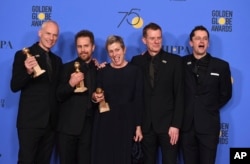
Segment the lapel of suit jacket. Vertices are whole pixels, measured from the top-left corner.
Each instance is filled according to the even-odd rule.
[[[206,75],[204,78],[205,79],[201,79],[203,80],[201,84],[203,85],[207,85],[205,84],[207,83],[209,78],[211,75],[210,76],[211,72],[213,72],[212,68],[213,70],[213,66],[212,62],[213,64],[212,60],[213,60],[210,54],[206,54],[209,55],[209,59],[210,57],[207,70]]]
[[[196,84],[196,81],[193,70],[194,64],[192,60],[193,56],[192,58],[192,55],[191,55],[187,56],[187,57],[185,61],[185,63],[188,73],[189,76],[185,78],[190,78],[193,84]],[[207,82],[211,72],[212,72],[212,66],[211,62],[212,58],[210,54],[206,54],[210,56],[210,59],[207,70],[205,77],[202,80],[201,85],[204,85],[202,86],[206,85]],[[185,80],[190,82],[190,80],[188,79]],[[195,86],[197,85],[192,85]]]
[[[157,68],[157,76],[155,82],[157,87],[157,83],[162,79],[160,78],[166,76],[163,74],[166,74],[166,68],[165,70],[166,64],[170,64],[172,63],[169,63],[168,56],[167,54],[166,56],[166,54],[162,52],[162,53],[159,54],[159,59],[157,59],[156,66],[157,64],[156,68],[157,66],[156,70]]]
[[[149,70],[149,61],[147,60],[149,60],[147,56],[147,55],[144,54],[142,57],[142,65],[144,73],[144,75],[147,85],[149,85],[151,87],[150,81]]]
[[[192,55],[187,56],[185,59],[187,60],[184,60],[185,64],[184,62],[185,66],[184,66],[186,73],[187,71],[186,75],[189,75],[185,77],[186,79],[184,80],[193,83],[191,84],[196,84],[196,81],[195,76],[193,70],[194,64],[192,60]],[[195,86],[197,85],[193,85],[191,86]]]

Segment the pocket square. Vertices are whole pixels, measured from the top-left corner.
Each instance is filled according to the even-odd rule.
[[[215,76],[219,76],[219,73],[215,73],[211,72],[210,75]]]

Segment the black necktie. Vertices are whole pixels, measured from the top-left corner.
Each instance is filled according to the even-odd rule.
[[[47,70],[50,81],[52,77],[52,67],[51,60],[48,52],[47,54],[46,52],[45,56],[46,56]]]
[[[150,78],[151,86],[154,87],[154,71],[155,73],[154,68],[154,59],[152,56],[151,59],[149,66],[149,74]]]
[[[92,86],[92,81],[93,83],[91,73],[92,69],[90,64],[92,63],[86,63],[84,64],[86,69],[84,73],[84,80],[87,82],[85,83],[88,89],[89,95],[89,100],[91,100],[93,91]],[[94,110],[90,108],[92,108],[92,102],[90,101],[88,101],[87,108],[87,115],[90,116],[92,115],[92,110]]]

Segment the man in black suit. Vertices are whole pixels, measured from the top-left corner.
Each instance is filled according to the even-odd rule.
[[[57,129],[59,133],[59,142],[58,146],[59,150],[60,162],[62,164],[90,164],[90,160],[92,124],[94,108],[96,105],[91,100],[92,94],[95,90],[96,86],[95,87],[96,74],[97,68],[93,59],[91,58],[95,48],[94,37],[93,32],[86,30],[82,30],[77,33],[75,37],[75,44],[78,56],[76,59],[65,64],[64,64],[61,78],[60,83],[57,94],[60,102],[61,103],[60,108],[59,121]],[[78,92],[75,90],[79,90],[79,84],[82,82],[87,89]],[[79,71],[75,66],[75,62],[79,62]]]
[[[50,164],[50,159],[55,142],[55,127],[57,122],[58,108],[58,104],[56,98],[56,89],[59,79],[59,74],[62,64],[62,59],[50,51],[50,50],[55,44],[58,38],[59,28],[57,23],[51,20],[44,23],[38,33],[40,40],[29,48],[29,53],[28,58],[21,50],[16,52],[13,64],[11,83],[11,90],[14,92],[21,91],[17,121],[17,126],[19,145],[18,163],[23,164]],[[37,70],[38,65],[46,72],[37,77],[39,72]],[[48,58],[49,64],[47,61]]]
[[[216,152],[219,139],[220,125],[220,110],[230,99],[232,95],[232,90],[231,77],[229,65],[227,62],[211,56],[207,51],[209,44],[209,31],[203,26],[197,26],[190,32],[190,45],[193,49],[193,54],[188,55],[183,57],[183,61],[185,73],[185,111],[181,137],[181,145],[183,152],[184,160],[185,164],[215,164]]]
[[[176,164],[178,147],[177,145],[179,137],[179,130],[182,123],[184,105],[183,94],[184,90],[183,85],[183,73],[181,56],[165,52],[162,48],[162,30],[160,26],[154,23],[150,23],[143,28],[143,36],[142,40],[148,50],[142,55],[137,55],[132,58],[131,63],[137,65],[142,69],[144,76],[144,94],[145,108],[143,114],[142,130],[143,134],[142,146],[144,155],[144,160],[145,164],[155,164],[156,160],[158,147],[160,146],[162,154],[162,164]]]

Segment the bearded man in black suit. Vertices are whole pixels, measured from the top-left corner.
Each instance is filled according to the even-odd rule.
[[[91,31],[87,30],[80,30],[75,36],[75,45],[77,52],[77,57],[73,60],[69,62],[64,64],[57,93],[58,99],[60,102],[60,107],[59,120],[57,129],[58,133],[58,143],[60,163],[63,164],[90,164],[91,141],[94,109],[98,106],[92,102],[92,94],[96,88],[96,77],[97,69],[96,64],[92,57],[95,47],[95,42],[94,35]],[[74,64],[79,63],[78,66]]]

